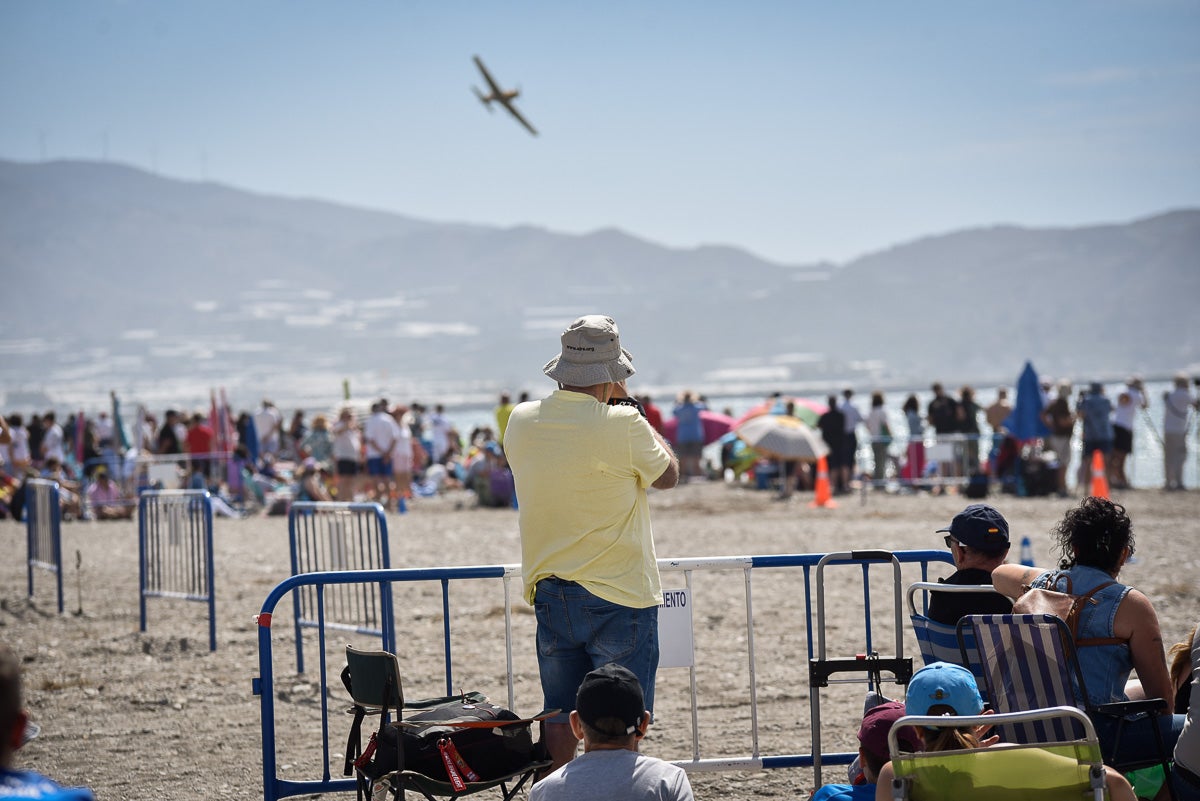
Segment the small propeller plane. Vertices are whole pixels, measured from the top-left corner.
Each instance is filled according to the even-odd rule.
[[[519,90],[502,90],[490,74],[478,56],[472,56],[475,63],[489,87],[489,91],[486,95],[472,85],[472,90],[489,111],[493,110],[491,103],[495,101],[500,103],[508,112],[534,136],[538,135],[537,131],[517,110],[513,102],[520,94]]]

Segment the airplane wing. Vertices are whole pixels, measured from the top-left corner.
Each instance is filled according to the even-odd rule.
[[[530,123],[525,119],[511,102],[501,98],[501,101],[505,108],[513,115],[515,119],[523,125],[532,135],[536,136],[539,134]]]
[[[499,97],[502,93],[502,91],[488,71],[479,57],[477,55],[472,58],[489,87],[491,94]]]

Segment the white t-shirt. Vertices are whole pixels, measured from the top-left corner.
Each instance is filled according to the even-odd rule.
[[[271,452],[278,450],[280,440],[279,431],[282,421],[282,414],[274,407],[262,407],[254,416],[255,429],[262,449]]]
[[[1124,392],[1128,393],[1130,399],[1128,403],[1123,404],[1118,401],[1113,413],[1112,422],[1114,426],[1118,426],[1129,430],[1133,430],[1136,411],[1144,403],[1144,396],[1140,391],[1132,387],[1126,387]]]
[[[1181,387],[1173,390],[1165,397],[1163,424],[1164,434],[1185,434],[1189,417],[1189,411],[1194,402],[1192,395],[1187,387]]]
[[[55,423],[45,431],[41,445],[43,460],[56,459],[61,463],[65,457],[63,447],[63,431],[60,425]]]
[[[878,438],[882,436],[887,422],[887,413],[883,406],[876,406],[871,409],[866,420],[866,425],[870,435],[874,438]]]
[[[12,442],[7,447],[7,461],[9,465],[26,465],[30,463],[31,457],[29,446],[29,438],[28,431],[23,427],[11,427]]]
[[[367,458],[381,458],[389,454],[395,442],[400,436],[399,427],[391,416],[385,412],[375,412],[365,423],[363,431]]]

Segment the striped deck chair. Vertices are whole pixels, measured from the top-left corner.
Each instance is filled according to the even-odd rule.
[[[889,733],[889,748],[895,777],[892,784],[892,798],[896,801],[918,801],[950,799],[969,799],[973,801],[1055,801],[1090,798],[1094,801],[1103,801],[1105,790],[1105,774],[1098,741],[1090,720],[1080,711],[1070,706],[1029,712],[967,717],[941,716],[906,716],[896,720]],[[1077,727],[1084,733],[1079,739],[1066,743],[1049,743],[908,754],[898,749],[897,731],[903,726],[974,726],[1001,722],[1007,726],[1047,723],[1053,719],[1066,726]]]
[[[1093,706],[1088,703],[1086,687],[1070,631],[1065,622],[1055,615],[971,615],[960,620],[958,627],[962,644],[973,631],[983,669],[984,681],[993,710],[1002,713],[1068,706],[1084,711],[1089,717],[1112,716],[1126,721],[1156,712],[1164,703],[1162,699],[1122,702]],[[1058,720],[1021,722],[999,726],[1001,740],[1018,743],[1072,741],[1084,734],[1077,725]],[[1148,763],[1128,764],[1110,764],[1121,772],[1160,763],[1168,774],[1170,758],[1157,727],[1153,727],[1160,758]],[[1119,730],[1114,750],[1120,741]]]
[[[972,671],[976,678],[982,694],[984,689],[982,668],[972,632],[966,632],[965,649],[960,648],[956,626],[933,620],[924,613],[928,606],[928,593],[932,591],[959,592],[997,592],[992,585],[955,585],[932,582],[916,582],[908,587],[907,598],[910,619],[924,664],[928,665],[934,662],[948,662],[962,665]],[[916,594],[924,593],[920,611],[917,607]]]

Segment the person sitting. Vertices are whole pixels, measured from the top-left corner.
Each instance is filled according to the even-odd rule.
[[[67,469],[57,457],[46,458],[41,477],[58,483],[60,504],[65,519],[78,518],[81,514],[78,482],[72,478]]]
[[[974,676],[967,668],[950,663],[936,662],[922,668],[914,674],[907,687],[905,707],[910,715],[933,716],[976,716],[992,714],[985,707]],[[1003,746],[998,735],[983,738],[990,726],[923,728],[919,729],[926,753]],[[1136,801],[1132,787],[1123,775],[1111,768],[1105,767],[1108,801]],[[893,801],[892,783],[895,777],[894,765],[889,762],[880,769],[875,796],[876,801]],[[1051,767],[1060,760],[1074,768],[1075,760],[1045,752],[1046,766]]]
[[[890,701],[872,707],[865,713],[858,733],[859,747],[859,763],[862,773],[862,783],[850,784],[825,784],[812,795],[812,801],[868,801],[876,797],[876,784],[880,771],[889,761],[888,735],[893,723],[906,714],[905,704],[898,702]],[[912,728],[906,727],[897,733],[901,744],[905,751],[921,751],[924,747],[920,738]]]
[[[1123,506],[1092,495],[1066,513],[1056,529],[1062,556],[1059,571],[1043,571],[1021,565],[1001,565],[992,572],[994,587],[1011,598],[1017,598],[1030,587],[1055,589],[1070,581],[1070,593],[1080,595],[1096,590],[1080,614],[1075,643],[1090,706],[1129,700],[1125,689],[1132,669],[1136,671],[1146,698],[1160,698],[1166,701],[1159,715],[1128,721],[1101,715],[1092,717],[1107,763],[1126,764],[1137,761],[1152,762],[1156,756],[1156,743],[1151,726],[1158,726],[1166,749],[1173,749],[1184,724],[1184,716],[1172,714],[1171,704],[1175,694],[1163,652],[1160,622],[1151,602],[1143,593],[1116,580],[1135,548],[1132,524]]]
[[[331,501],[332,499],[324,483],[320,468],[316,460],[309,456],[304,460],[298,473],[294,495],[296,501],[321,502]]]
[[[107,469],[103,466],[98,466],[93,474],[93,481],[86,490],[87,501],[94,519],[102,520],[131,519],[135,510],[135,503],[124,497],[118,485],[110,479]]]
[[[0,799],[41,799],[45,801],[95,801],[93,793],[88,788],[65,788],[45,776],[30,770],[20,770],[15,767],[15,754],[32,736],[36,729],[29,722],[28,713],[23,707],[21,665],[16,653],[6,644],[0,643]]]
[[[952,555],[957,570],[945,579],[938,579],[939,583],[955,585],[978,585],[991,584],[993,570],[1005,562],[1010,547],[1009,524],[997,509],[985,504],[971,504],[954,517],[949,527],[937,530],[937,533],[946,533],[945,542]],[[953,626],[964,616],[978,614],[1009,614],[1013,605],[1007,598],[992,592],[955,593],[933,591],[930,595],[928,617],[932,620]]]
[[[583,740],[584,753],[537,782],[530,791],[530,801],[607,801],[612,798],[627,801],[692,801],[694,797],[686,771],[665,761],[638,753],[638,746],[650,725],[651,714],[645,707],[643,690],[635,674],[623,666],[609,663],[586,674],[577,692],[575,709],[570,713],[569,722],[575,737]]]
[[[1197,632],[1197,627],[1193,627],[1190,645],[1190,684],[1188,688],[1188,702],[1185,725],[1176,744],[1174,752],[1175,763],[1173,772],[1175,777],[1174,787],[1179,801],[1200,801],[1200,636]],[[1165,792],[1160,792],[1158,799],[1165,797]]]

